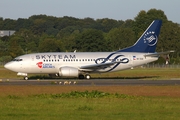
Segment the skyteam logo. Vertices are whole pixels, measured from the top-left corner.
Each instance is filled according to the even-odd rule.
[[[99,58],[95,60],[95,62],[96,64],[107,63],[110,59],[112,63],[113,61],[114,65],[110,67],[106,67],[102,69],[106,69],[105,72],[108,72],[114,70],[118,65],[123,64],[127,64],[129,61],[129,59],[124,57],[125,56],[118,53],[119,52],[115,52],[111,54],[105,58]]]
[[[156,45],[157,41],[158,40],[156,35],[154,31],[150,31],[146,33],[145,32],[144,39],[144,43],[146,43],[150,46],[152,46]]]

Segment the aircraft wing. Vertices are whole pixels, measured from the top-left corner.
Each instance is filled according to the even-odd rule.
[[[150,56],[154,57],[162,55],[166,55],[175,51],[173,50],[169,51],[163,52],[152,53],[144,55],[146,57]]]
[[[81,66],[80,69],[82,71],[90,71],[88,72],[96,71],[101,69],[105,69],[109,67],[110,67],[116,63],[118,62],[110,62],[108,63],[104,63],[96,64]]]

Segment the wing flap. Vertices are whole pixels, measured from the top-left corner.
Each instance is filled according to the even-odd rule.
[[[96,71],[101,69],[105,69],[109,67],[110,67],[116,63],[117,62],[111,62],[107,63],[104,63],[96,64],[81,66],[79,69],[82,71],[90,71],[88,72],[92,71]]]

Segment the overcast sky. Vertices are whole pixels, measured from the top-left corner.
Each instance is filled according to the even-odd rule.
[[[141,10],[145,10],[148,11],[148,10],[153,8],[158,9],[160,9],[165,12],[165,14],[169,20],[174,21],[172,22],[180,23],[180,0],[0,0],[0,17],[13,19],[24,18],[28,18],[33,15],[45,14],[51,16],[61,17],[66,16],[70,16],[78,18],[84,18],[88,17],[96,19],[103,18],[108,18],[112,19],[121,20],[134,19]]]

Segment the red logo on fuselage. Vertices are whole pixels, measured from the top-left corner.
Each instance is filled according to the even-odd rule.
[[[43,62],[38,62],[36,65],[40,68],[42,68],[43,64]]]

